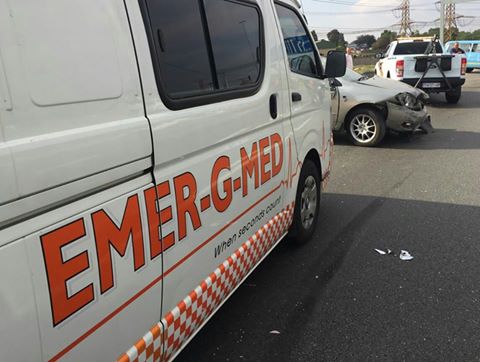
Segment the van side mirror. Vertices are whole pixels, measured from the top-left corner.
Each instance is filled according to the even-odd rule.
[[[384,58],[384,54],[382,53],[376,53],[375,56],[376,59],[380,59]]]
[[[329,51],[327,55],[326,65],[325,70],[325,75],[324,73],[325,78],[332,78],[343,77],[346,72],[346,58],[344,53],[339,51]]]

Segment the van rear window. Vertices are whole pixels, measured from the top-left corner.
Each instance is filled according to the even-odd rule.
[[[425,54],[426,50],[430,43],[431,42],[425,42],[421,41],[419,42],[412,42],[398,43],[394,51],[394,55],[414,55]],[[435,49],[437,54],[442,54],[443,52],[442,48],[440,44],[436,42],[435,45]]]
[[[256,5],[248,2],[221,0],[175,0],[145,0],[144,17],[149,26],[150,43],[160,94],[168,107],[178,109],[248,95],[245,91],[258,89],[261,79],[263,63],[263,36],[260,12]]]

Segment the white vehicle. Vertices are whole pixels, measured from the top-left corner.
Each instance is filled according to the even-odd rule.
[[[382,77],[398,80],[425,91],[428,93],[445,93],[446,99],[448,103],[457,103],[461,97],[461,88],[465,81],[465,77],[467,66],[467,60],[464,54],[445,54],[443,47],[436,39],[428,38],[399,38],[388,46],[384,53],[377,56],[381,58],[377,63],[375,69],[375,73]]]
[[[321,184],[329,174],[332,150],[329,78],[344,75],[344,54],[333,53],[324,71],[305,23],[294,2],[198,0],[82,0],[18,1],[0,0],[0,348],[2,361],[164,361],[171,360],[289,230],[299,243],[307,241],[314,231],[318,217]]]

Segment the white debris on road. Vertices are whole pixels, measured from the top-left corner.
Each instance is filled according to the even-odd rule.
[[[405,261],[409,261],[413,259],[414,258],[409,252],[405,250],[401,250],[400,257],[401,260]]]

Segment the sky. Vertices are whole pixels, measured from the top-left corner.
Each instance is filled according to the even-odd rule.
[[[359,34],[371,34],[378,36],[383,29],[398,30],[394,25],[401,20],[395,16],[400,16],[400,11],[392,11],[401,4],[401,0],[302,0],[304,10],[311,28],[315,29],[320,38],[326,38],[326,33],[335,28],[344,33],[347,41],[353,41]],[[433,27],[439,26],[433,22],[441,16],[435,3],[439,0],[410,0],[412,25],[414,30],[425,31]],[[456,5],[457,16],[468,16],[457,20],[460,30],[469,31],[480,28],[480,0],[477,0]]]

